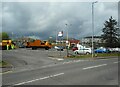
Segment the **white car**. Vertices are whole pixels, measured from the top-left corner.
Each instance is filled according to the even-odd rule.
[[[110,52],[120,52],[120,48],[109,48]]]
[[[84,48],[76,50],[73,52],[76,54],[91,54],[92,53],[92,49],[90,48]]]
[[[54,48],[58,51],[63,51],[64,50],[63,46],[55,46]]]

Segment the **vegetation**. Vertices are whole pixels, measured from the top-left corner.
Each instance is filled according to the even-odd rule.
[[[97,53],[99,54],[94,54],[94,58],[103,57],[103,58],[106,57],[114,57],[112,56],[119,57],[120,55],[120,53]],[[93,56],[90,54],[88,55],[80,55],[70,56],[70,58],[91,58]]]
[[[1,32],[0,35],[0,42],[2,40],[6,40],[10,39],[8,34],[5,32]]]
[[[4,61],[0,61],[0,67],[6,67],[11,65],[9,64],[8,63]]]
[[[116,20],[112,18],[112,15],[107,22],[106,20],[104,24],[105,27],[103,29],[103,35],[102,35],[104,42],[105,40],[104,46],[107,47],[114,48],[119,46],[119,31],[118,33],[119,29],[117,26],[117,21]]]

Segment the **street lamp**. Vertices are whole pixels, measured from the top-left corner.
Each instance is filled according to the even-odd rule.
[[[67,58],[69,56],[68,51],[68,47],[69,43],[68,38],[69,40],[68,34],[68,30],[67,25],[69,24],[65,24],[67,29],[67,39],[66,43],[67,51]],[[72,24],[69,25],[72,26]]]
[[[67,54],[67,58],[68,56],[68,42],[69,44],[68,39],[68,28],[67,30],[67,37],[66,44]],[[67,25],[69,24],[65,24],[65,25],[67,29]]]
[[[94,42],[93,44],[94,40],[94,4],[98,2],[96,1],[94,2],[92,2],[92,59],[94,55]]]

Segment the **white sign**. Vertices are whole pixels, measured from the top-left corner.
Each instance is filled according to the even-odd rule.
[[[63,36],[63,31],[62,31],[58,33],[58,36],[61,37]]]

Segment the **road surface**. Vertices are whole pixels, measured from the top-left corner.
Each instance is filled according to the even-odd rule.
[[[118,58],[110,58],[110,59],[86,60],[74,60],[64,61],[64,60],[61,62],[56,64],[44,65],[33,69],[22,71],[13,71],[6,73],[2,74],[3,80],[3,85],[10,85],[14,86],[19,85],[118,85],[118,62],[119,64]]]

